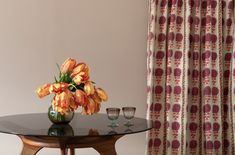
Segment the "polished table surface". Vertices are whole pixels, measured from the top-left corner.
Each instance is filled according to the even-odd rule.
[[[77,113],[74,116],[73,120],[67,125],[55,125],[50,122],[46,113],[37,113],[35,114],[24,114],[8,116],[0,117],[0,132],[10,134],[27,136],[62,137],[67,137],[74,136],[72,137],[93,136],[98,136],[119,135],[123,135],[136,133],[146,131],[152,128],[152,122],[145,119],[135,117],[131,121],[134,125],[130,127],[127,127],[123,124],[127,121],[121,114],[116,122],[120,125],[118,127],[112,128],[108,126],[110,124],[110,120],[108,119],[106,114],[97,114],[89,116],[81,115]]]
[[[127,121],[121,114],[116,122],[120,125],[117,127],[111,127],[107,126],[112,122],[108,119],[106,114],[97,114],[89,116],[82,115],[75,113],[73,120],[69,124],[63,125],[57,125],[50,122],[46,113],[38,113],[34,114],[27,114],[15,115],[0,117],[0,132],[4,133],[9,134],[17,135],[21,139],[23,143],[23,147],[21,155],[35,155],[43,148],[59,148],[61,151],[61,155],[68,155],[68,150],[70,150],[70,155],[75,155],[75,148],[84,148],[91,147],[93,148],[102,155],[117,155],[115,147],[115,142],[123,136],[128,134],[132,134],[149,130],[152,128],[152,122],[142,118],[134,118],[130,121],[135,125],[128,127],[123,124]]]

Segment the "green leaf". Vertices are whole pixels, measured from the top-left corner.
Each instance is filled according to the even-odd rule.
[[[55,82],[58,83],[58,80],[57,80],[56,76],[54,76]]]
[[[62,74],[60,70],[60,66],[57,62],[56,65],[59,71],[59,78],[61,78],[61,74]]]
[[[61,78],[63,81],[63,82],[67,83],[71,83],[72,81],[72,80],[69,74],[67,73],[63,74],[62,74]]]
[[[65,77],[63,73],[61,76],[61,82],[64,82]]]
[[[60,66],[57,62],[56,65],[59,71],[60,71]]]

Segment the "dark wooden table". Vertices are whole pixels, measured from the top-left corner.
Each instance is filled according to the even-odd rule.
[[[83,116],[76,113],[72,121],[70,124],[64,125],[60,125],[52,124],[49,120],[46,113],[38,113],[36,114],[28,114],[16,115],[0,117],[0,132],[3,133],[16,135],[21,138],[23,143],[23,147],[21,155],[34,155],[43,148],[59,148],[61,151],[61,155],[67,155],[69,150],[71,155],[75,155],[75,148],[86,148],[91,147],[93,148],[102,155],[116,155],[115,144],[117,140],[123,136],[128,134],[132,134],[149,130],[152,128],[152,122],[145,119],[139,118],[133,118],[132,123],[135,125],[128,127],[124,125],[126,121],[124,117],[120,116],[117,122],[120,126],[113,128],[109,127],[110,122],[105,114],[98,114],[90,116]]]

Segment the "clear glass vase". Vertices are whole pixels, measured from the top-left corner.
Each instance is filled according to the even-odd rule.
[[[68,113],[63,115],[58,112],[51,106],[50,106],[48,110],[48,117],[52,123],[57,124],[67,124],[73,119],[74,113],[73,111],[68,112]]]

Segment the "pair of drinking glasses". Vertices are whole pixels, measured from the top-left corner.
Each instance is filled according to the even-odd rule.
[[[111,124],[107,125],[110,127],[117,127],[120,125],[115,121],[118,119],[121,109],[119,108],[106,108],[107,115],[109,120],[111,120]],[[135,107],[122,107],[123,114],[124,116],[127,120],[127,121],[124,125],[128,127],[133,126],[133,123],[131,123],[131,119],[134,118],[135,113],[136,109]]]

